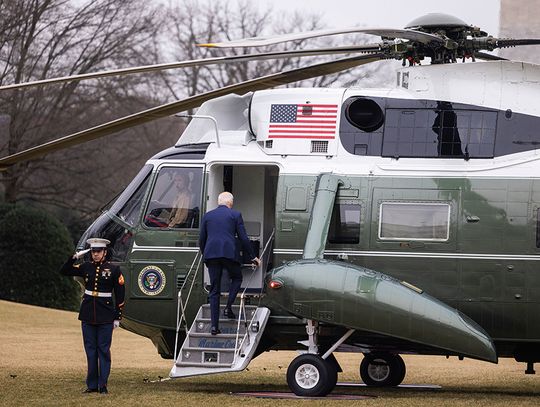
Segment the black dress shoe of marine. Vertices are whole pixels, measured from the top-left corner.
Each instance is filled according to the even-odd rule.
[[[96,389],[94,389],[88,388],[84,390],[83,393],[97,393],[98,391],[97,387]]]
[[[231,308],[225,308],[223,313],[225,317],[227,317],[229,319],[236,319],[236,317],[234,313]]]
[[[212,327],[211,330],[211,335],[217,335],[221,333],[221,332],[218,328],[214,327]]]
[[[99,388],[99,393],[102,394],[108,394],[108,391],[106,386]]]

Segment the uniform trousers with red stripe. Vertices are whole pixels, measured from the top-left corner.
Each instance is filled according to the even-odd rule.
[[[88,371],[86,380],[87,388],[92,389],[96,389],[106,387],[111,368],[111,358],[110,349],[112,341],[113,323],[96,324],[92,324],[82,321],[82,330],[84,346],[87,358]]]

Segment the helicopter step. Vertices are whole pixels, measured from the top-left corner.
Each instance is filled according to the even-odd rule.
[[[204,304],[200,308],[194,321],[188,332],[169,376],[175,378],[207,374],[241,371],[246,368],[253,356],[262,335],[270,314],[270,310],[264,307],[250,306],[233,306],[233,311],[237,318],[229,319],[223,316],[223,306],[220,310],[219,328],[221,332],[217,335],[211,335],[210,308],[209,304]]]

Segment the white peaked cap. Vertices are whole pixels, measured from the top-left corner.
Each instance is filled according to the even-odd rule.
[[[89,244],[91,248],[106,248],[109,243],[110,245],[110,241],[106,239],[100,238],[91,238],[87,240],[87,244]]]

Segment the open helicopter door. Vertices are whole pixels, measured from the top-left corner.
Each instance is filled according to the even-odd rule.
[[[261,260],[261,266],[254,270],[250,266],[248,256],[244,256],[242,269],[243,277],[242,290],[246,288],[246,293],[255,294],[262,292],[265,272],[271,267],[271,255],[274,232],[276,197],[279,168],[275,165],[243,165],[239,164],[231,165],[218,163],[211,166],[208,173],[207,206],[207,211],[216,208],[218,195],[223,191],[230,191],[234,196],[234,208],[242,213],[244,224],[254,252]],[[224,293],[228,292],[229,281],[225,272],[220,290]],[[210,286],[209,274],[205,268],[204,279],[205,288]]]

